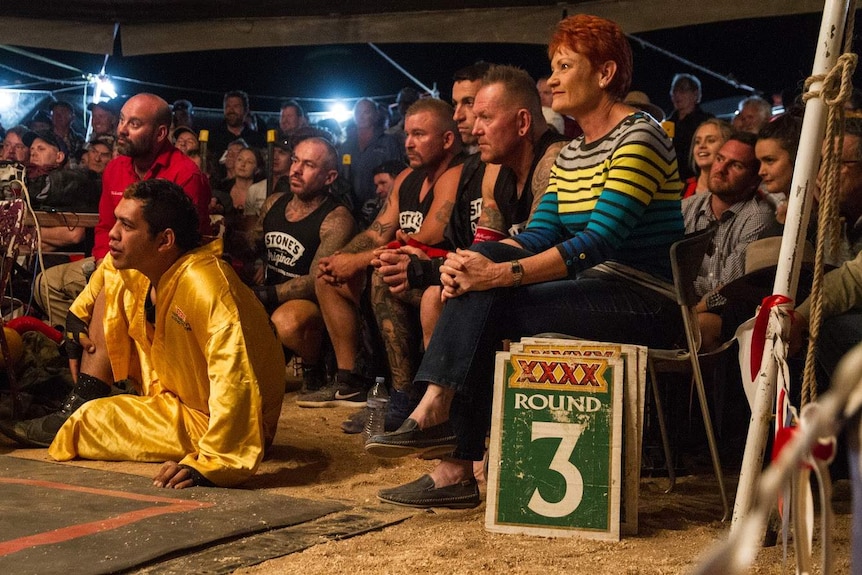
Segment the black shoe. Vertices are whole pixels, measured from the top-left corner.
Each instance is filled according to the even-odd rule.
[[[302,393],[314,392],[324,388],[327,384],[326,372],[321,363],[317,365],[309,366],[302,365],[302,376],[303,384]]]
[[[89,400],[108,396],[111,390],[109,386],[100,380],[86,374],[80,374],[79,380],[70,393],[60,410],[42,417],[18,422],[0,422],[0,432],[26,446],[31,447],[49,447],[59,430],[72,413]]]
[[[474,477],[454,485],[435,488],[433,479],[427,474],[412,482],[394,488],[384,489],[378,492],[378,499],[385,502],[408,507],[423,508],[442,507],[454,509],[476,508],[481,502],[478,485]]]
[[[452,453],[458,445],[449,421],[436,425],[424,430],[419,429],[417,422],[408,417],[401,426],[395,431],[374,436],[369,439],[365,446],[366,451],[373,455],[383,458],[393,458],[416,455],[424,459],[435,459]]]
[[[385,419],[385,427],[386,431],[393,431],[399,429],[400,427],[419,404],[419,398],[414,398],[412,394],[406,391],[394,390],[394,388],[390,394],[390,400],[387,407]]]
[[[369,411],[367,407],[363,407],[363,408],[351,414],[348,419],[341,423],[341,427],[344,433],[349,434],[358,434],[363,432],[366,424]]]

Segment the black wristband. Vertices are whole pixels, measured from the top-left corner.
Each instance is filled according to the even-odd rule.
[[[67,358],[71,359],[80,360],[83,355],[83,347],[80,342],[81,335],[88,335],[88,325],[73,313],[69,311],[66,317],[65,335],[63,343],[61,347]]]
[[[193,486],[208,487],[215,487],[215,485],[196,469],[188,465],[180,464],[179,467],[185,469],[189,472],[189,477],[193,482]]]
[[[427,277],[423,268],[422,265],[423,260],[420,260],[417,255],[409,254],[409,262],[407,266],[407,276],[409,287],[411,289],[427,287]]]
[[[440,274],[439,270],[445,261],[445,258],[420,259],[414,255],[410,255],[410,261],[408,265],[407,272],[408,281],[410,289],[424,289],[431,286],[437,286],[441,285]]]

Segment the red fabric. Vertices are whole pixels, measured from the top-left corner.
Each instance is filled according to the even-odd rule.
[[[124,190],[130,185],[138,181],[156,178],[166,179],[180,185],[194,202],[197,208],[200,220],[201,234],[210,235],[209,208],[211,192],[208,182],[195,163],[166,140],[154,162],[142,179],[137,176],[131,158],[127,156],[118,156],[107,165],[102,178],[103,185],[99,208],[99,221],[95,229],[95,240],[92,254],[97,260],[102,258],[108,253],[108,235],[115,222],[114,210],[121,200]]]
[[[756,380],[761,366],[766,336],[766,331],[768,323],[770,308],[782,304],[788,303],[792,300],[782,295],[776,294],[764,298],[753,328],[751,344],[750,365],[751,381]]]
[[[689,178],[685,181],[685,186],[683,192],[682,198],[684,199],[693,195],[696,193],[697,185],[697,178],[693,177]]]
[[[474,237],[473,244],[480,243],[487,241],[498,241],[506,238],[507,235],[497,230],[480,226],[478,226]]]
[[[440,257],[445,257],[449,254],[448,250],[437,248],[432,247],[418,241],[412,238],[410,238],[406,244],[420,249],[424,252],[431,258]]]
[[[57,330],[51,327],[42,321],[32,316],[22,316],[13,319],[5,323],[5,326],[10,328],[21,334],[31,331],[37,331],[59,344],[63,338],[63,334]]]

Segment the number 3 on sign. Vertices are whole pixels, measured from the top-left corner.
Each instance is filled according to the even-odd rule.
[[[533,421],[532,426],[532,432],[531,441],[549,438],[557,438],[561,441],[548,468],[558,473],[563,477],[566,483],[565,495],[559,502],[551,503],[544,499],[536,487],[528,505],[529,509],[542,516],[555,518],[564,517],[575,511],[582,501],[584,488],[582,473],[569,460],[584,429],[585,425],[570,423],[538,422]]]

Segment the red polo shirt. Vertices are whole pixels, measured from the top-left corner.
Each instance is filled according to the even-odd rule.
[[[124,190],[133,183],[143,180],[158,178],[165,179],[180,185],[196,205],[199,216],[201,233],[207,235],[211,232],[209,214],[209,206],[211,198],[211,190],[208,182],[195,163],[166,140],[154,162],[143,178],[139,178],[135,172],[131,156],[118,156],[107,165],[102,176],[102,191],[99,206],[99,220],[95,230],[95,240],[92,254],[97,260],[104,258],[108,251],[108,235],[115,222],[114,210],[122,198]]]

